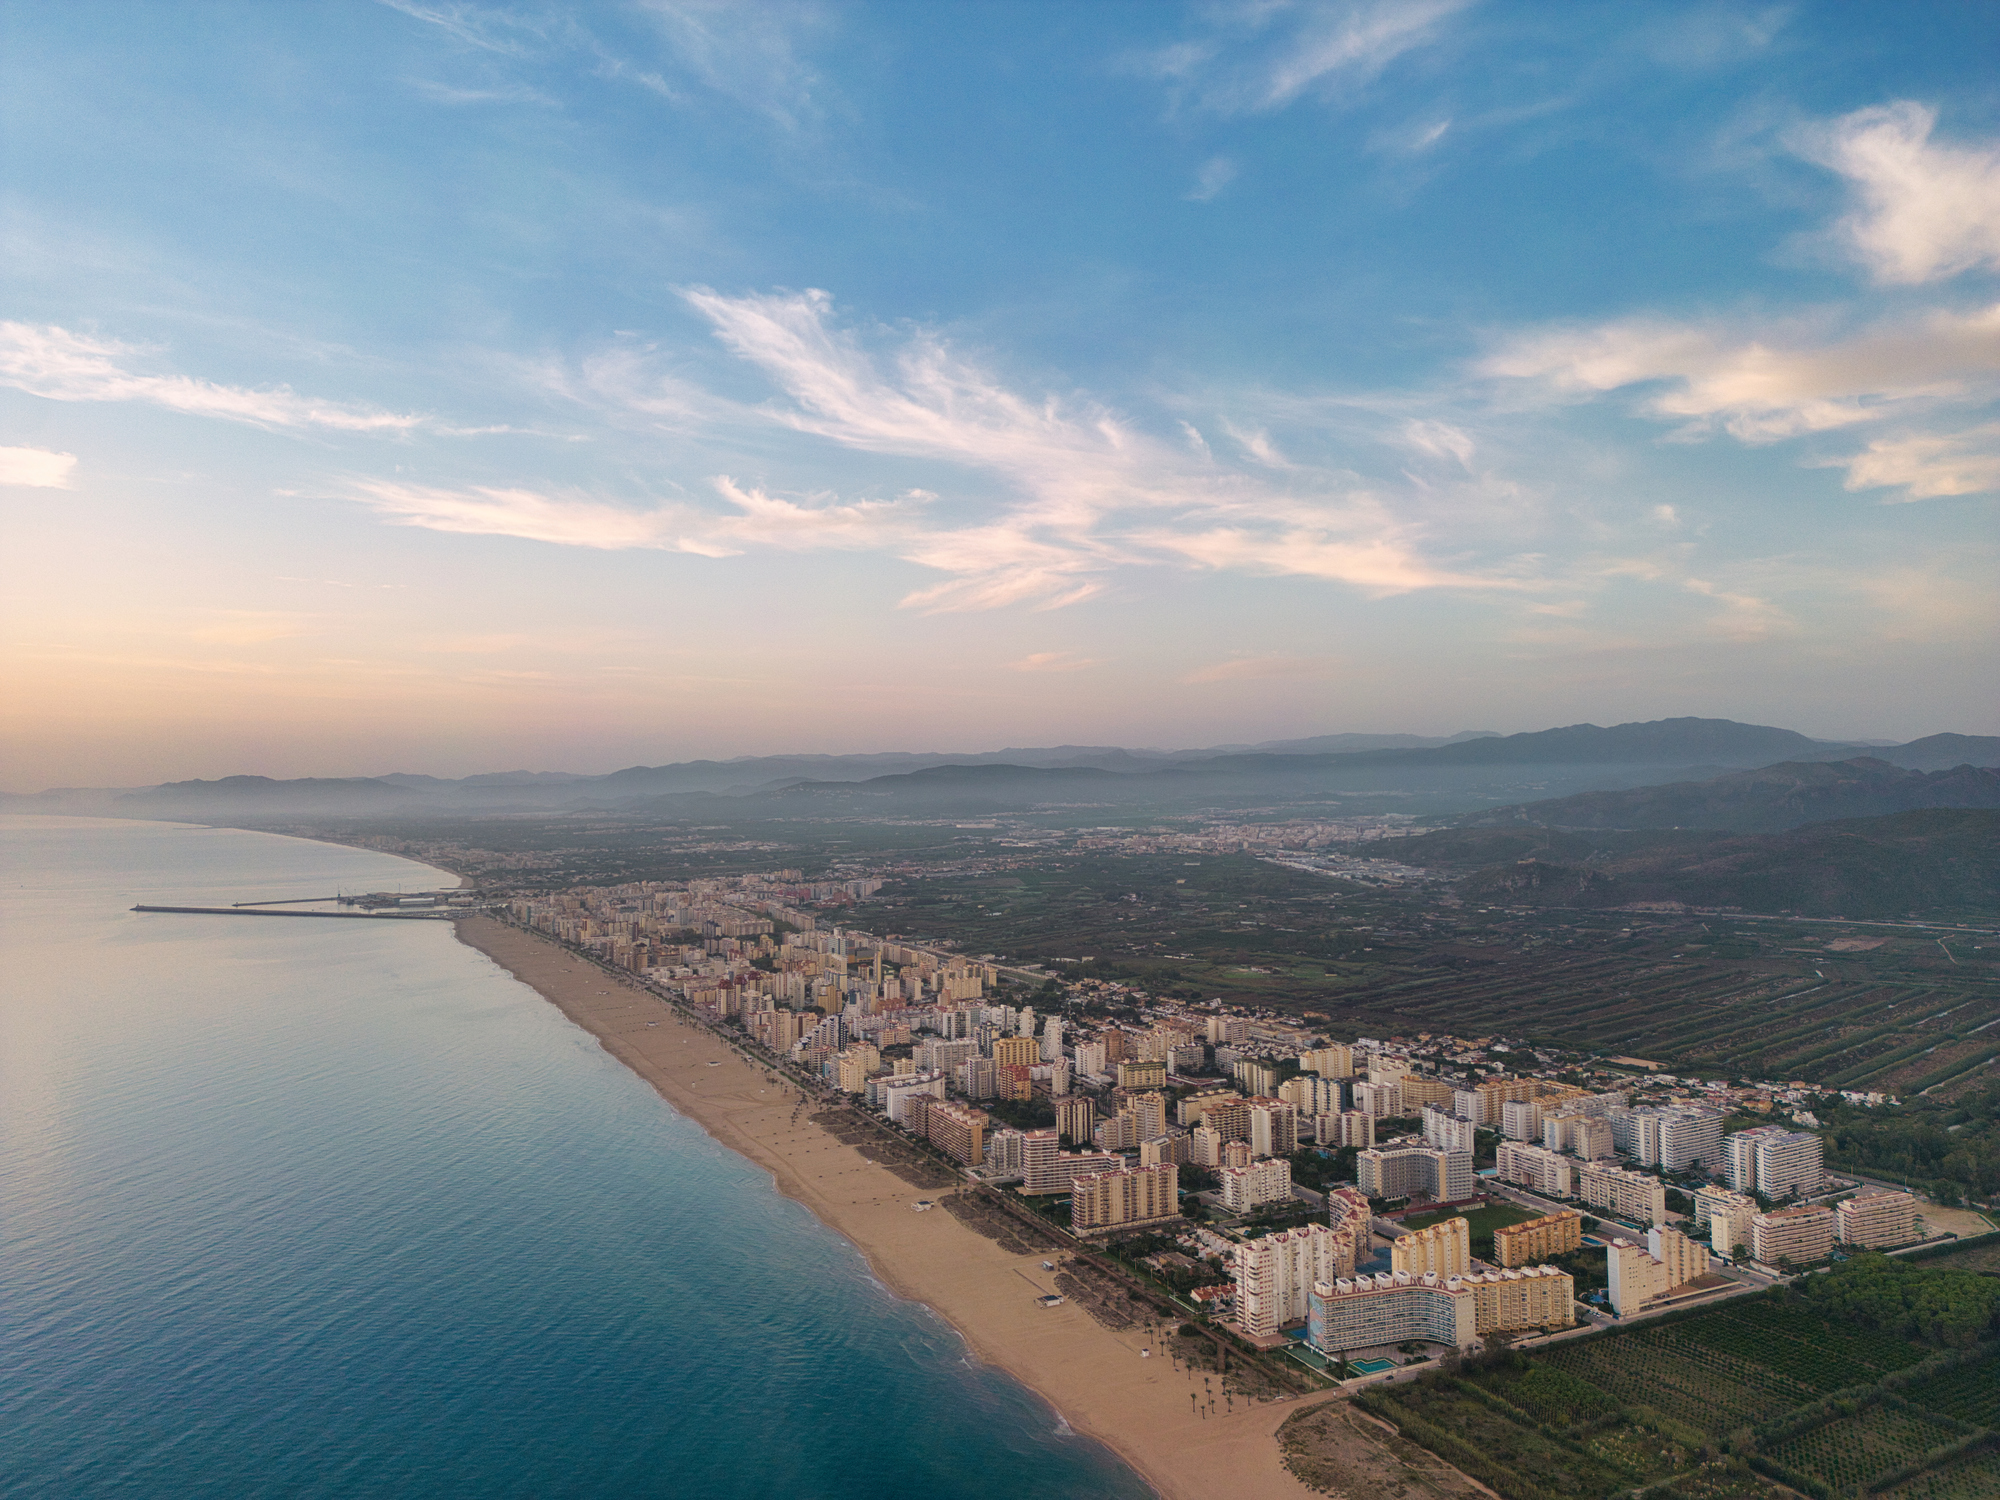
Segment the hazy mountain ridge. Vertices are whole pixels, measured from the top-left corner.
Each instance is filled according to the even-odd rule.
[[[1467,827],[1501,827],[1517,823],[1572,829],[1682,828],[1764,833],[1834,819],[1866,818],[1931,807],[2000,807],[2000,771],[1965,764],[1937,772],[1908,770],[1872,756],[1832,762],[1788,762],[1707,779],[1626,790],[1590,792],[1469,815],[1460,821]]]
[[[681,799],[776,802],[793,809],[813,800],[982,813],[1089,795],[1105,802],[1188,804],[1212,797],[1400,796],[1422,792],[1459,811],[1501,801],[1528,807],[1520,793],[1538,790],[1600,793],[1788,762],[1836,762],[1865,752],[1854,744],[1817,741],[1785,729],[1714,719],[1681,718],[1603,727],[1586,724],[1505,736],[1470,731],[1451,737],[1333,735],[1235,748],[1172,752],[1074,745],[963,754],[932,752],[771,756],[630,767],[604,775],[516,771],[449,779],[402,772],[377,777],[280,780],[252,775],[180,782],[142,789],[73,790],[0,799],[0,805],[19,811],[109,812],[131,816],[218,818],[286,815],[477,814],[598,809],[671,814]],[[1945,734],[1864,753],[1892,765],[1934,768],[1945,758],[1983,755],[2000,762],[2000,739]]]

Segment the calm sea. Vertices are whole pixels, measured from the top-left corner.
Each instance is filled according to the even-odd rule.
[[[0,1494],[19,1496],[1005,1496],[1145,1496],[1137,1476],[1006,1376],[972,1364],[948,1327],[875,1283],[857,1252],[664,1103],[549,1006],[436,925],[130,914],[134,902],[198,903],[439,884],[434,871],[390,857],[260,834],[101,819],[0,818]]]

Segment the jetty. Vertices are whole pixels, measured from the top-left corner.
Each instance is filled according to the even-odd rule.
[[[340,920],[446,921],[470,911],[469,907],[433,908],[426,910],[361,910],[323,911],[274,909],[268,906],[246,905],[222,906],[185,906],[140,904],[130,908],[133,912],[152,913],[227,915],[245,917],[334,919]]]

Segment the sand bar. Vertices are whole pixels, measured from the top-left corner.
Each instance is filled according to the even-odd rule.
[[[1048,1252],[1012,1253],[943,1210],[915,1212],[911,1205],[940,1191],[918,1188],[812,1121],[795,1084],[777,1077],[648,992],[542,937],[482,916],[457,922],[459,937],[541,994],[718,1141],[770,1171],[778,1188],[861,1249],[880,1280],[904,1297],[924,1302],[958,1330],[979,1358],[1001,1368],[1047,1399],[1073,1428],[1108,1444],[1168,1500],[1204,1500],[1223,1495],[1249,1500],[1304,1500],[1313,1493],[1284,1470],[1274,1433],[1280,1424],[1314,1398],[1247,1405],[1201,1418],[1193,1410],[1205,1378],[1156,1350],[1142,1328],[1111,1331],[1074,1302],[1044,1309],[1035,1298],[1056,1290],[1054,1274],[1041,1268]]]

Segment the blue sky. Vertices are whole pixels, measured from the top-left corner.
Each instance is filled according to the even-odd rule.
[[[174,776],[609,767],[695,755],[1074,742],[1185,745],[1348,730],[1518,729],[1693,712],[1875,738],[1996,729],[1993,495],[2000,486],[2000,105],[1991,7],[1400,4],[518,5],[359,0],[319,5],[2,6],[6,247],[0,352],[0,502],[8,507],[9,785],[136,783]]]

